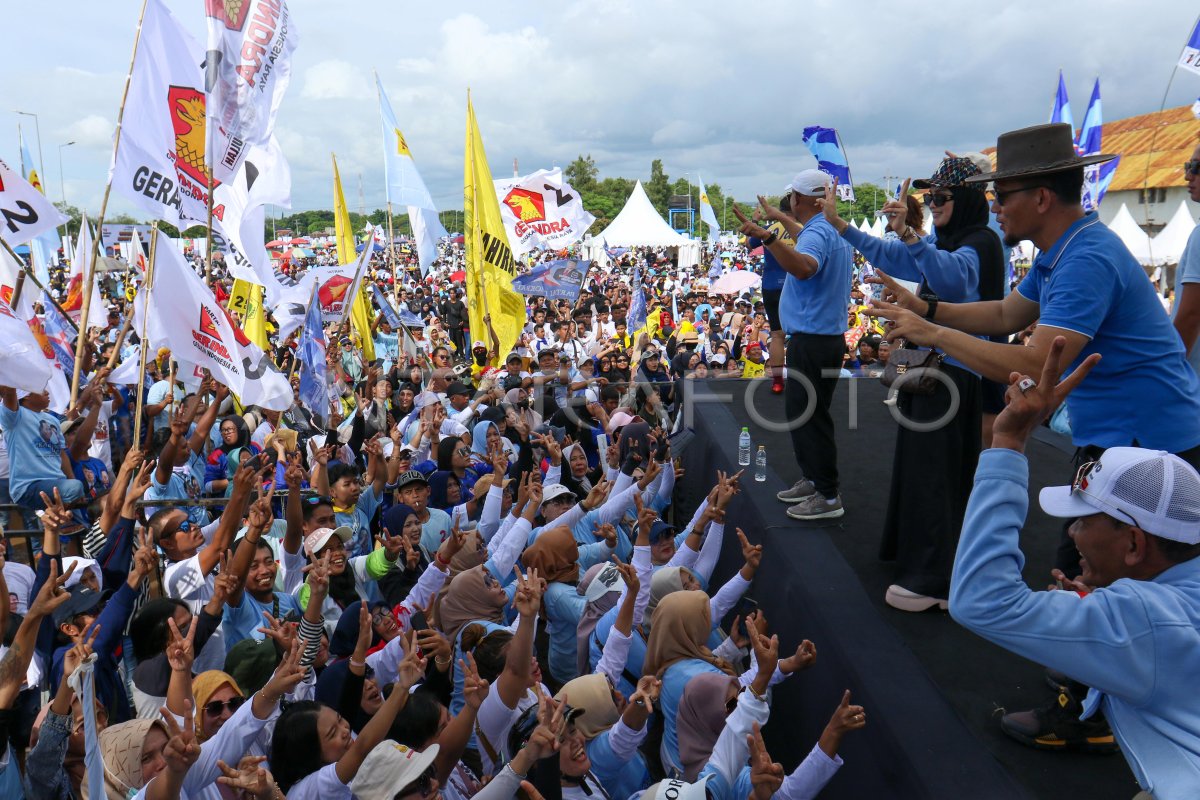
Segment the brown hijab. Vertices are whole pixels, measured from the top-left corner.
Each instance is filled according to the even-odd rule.
[[[579,554],[578,545],[570,528],[562,525],[543,531],[536,539],[522,554],[521,559],[526,569],[537,568],[540,576],[548,582],[575,583],[579,577]]]
[[[695,782],[712,753],[726,722],[725,699],[730,685],[737,686],[737,679],[724,674],[712,673],[699,673],[687,682],[679,703],[677,714],[679,749],[685,780]]]
[[[108,727],[99,734],[99,744],[104,764],[104,782],[108,800],[124,800],[143,786],[142,780],[141,757],[146,737],[153,727],[158,726],[167,734],[166,725],[159,720],[137,719]]]
[[[456,638],[459,631],[471,621],[482,620],[500,623],[504,620],[503,610],[508,599],[504,590],[497,581],[492,581],[490,587],[484,576],[485,566],[476,566],[458,574],[450,582],[444,597],[440,601],[437,612],[438,622],[443,632],[452,639]]]
[[[566,683],[555,697],[556,701],[565,698],[573,709],[583,709],[584,713],[575,719],[574,725],[587,742],[612,727],[619,720],[619,714],[613,700],[608,678],[602,674],[595,673],[576,678]]]
[[[663,598],[653,613],[651,632],[647,643],[643,674],[655,675],[661,679],[666,669],[676,662],[688,659],[697,659],[706,661],[729,675],[735,675],[733,668],[725,661],[714,656],[705,643],[711,634],[711,617],[708,596],[702,590],[672,592]]]

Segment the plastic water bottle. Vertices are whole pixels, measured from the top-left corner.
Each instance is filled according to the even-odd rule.
[[[743,427],[739,436],[738,451],[738,462],[739,466],[748,466],[751,461],[751,445],[752,447],[751,437],[747,427]]]
[[[767,459],[764,445],[759,445],[755,461],[756,468],[754,477],[755,481],[762,482],[766,480],[766,471]]]

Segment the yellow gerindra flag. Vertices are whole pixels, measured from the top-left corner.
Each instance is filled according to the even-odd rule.
[[[229,302],[230,309],[241,315],[241,327],[246,336],[265,351],[269,351],[270,347],[267,332],[267,324],[263,307],[263,286],[239,279],[235,279]]]
[[[358,258],[355,248],[354,234],[342,186],[335,156],[333,157],[334,199],[335,231],[339,264],[354,264]],[[376,359],[371,330],[371,320],[370,303],[362,287],[368,279],[365,275],[359,283],[357,294],[352,300],[350,320],[361,341],[364,360],[369,363]],[[366,246],[372,246],[369,241]]]
[[[471,339],[491,343],[484,317],[489,314],[500,348],[493,365],[502,362],[515,344],[526,321],[526,309],[523,296],[511,289],[512,280],[516,273],[515,266],[486,155],[468,91],[464,178],[464,235],[466,255],[465,281]]]

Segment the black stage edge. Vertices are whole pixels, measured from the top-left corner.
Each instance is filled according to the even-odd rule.
[[[764,559],[751,591],[788,653],[805,637],[818,645],[817,665],[776,688],[771,718],[764,732],[772,756],[790,771],[808,754],[846,689],[866,708],[868,727],[846,736],[841,751],[845,764],[821,796],[831,798],[1056,798],[1087,795],[1091,800],[1127,800],[1139,791],[1122,757],[1038,752],[1008,739],[997,726],[1001,709],[1024,710],[1052,699],[1040,667],[995,647],[958,626],[945,612],[905,613],[886,607],[883,596],[892,578],[891,566],[876,558],[886,508],[897,424],[883,403],[887,391],[874,379],[850,379],[840,382],[833,401],[845,517],[820,524],[792,520],[774,494],[795,482],[798,473],[788,433],[767,430],[760,421],[783,421],[783,397],[771,394],[769,381],[716,380],[687,382],[695,413],[684,419],[696,435],[681,456],[686,473],[679,483],[675,521],[682,525],[714,482],[716,470],[736,470],[738,433],[744,425],[769,454],[767,480],[755,483],[751,464],[727,515],[727,534],[713,582],[718,586],[742,565],[734,527],[765,547]],[[1021,540],[1027,559],[1024,578],[1037,589],[1046,586],[1060,524],[1040,513],[1035,502]],[[1070,480],[1071,450],[1065,440],[1050,433],[1030,444],[1032,498],[1041,487]],[[759,423],[751,418],[748,402],[758,411]]]

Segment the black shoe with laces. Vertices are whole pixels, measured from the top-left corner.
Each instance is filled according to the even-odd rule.
[[[1081,720],[1082,706],[1067,686],[1059,685],[1056,697],[1043,708],[1006,714],[1001,718],[1000,725],[1003,732],[1025,745],[1046,750],[1066,750],[1099,753],[1115,753],[1119,750],[1111,730],[1102,712],[1098,711],[1087,720]]]

